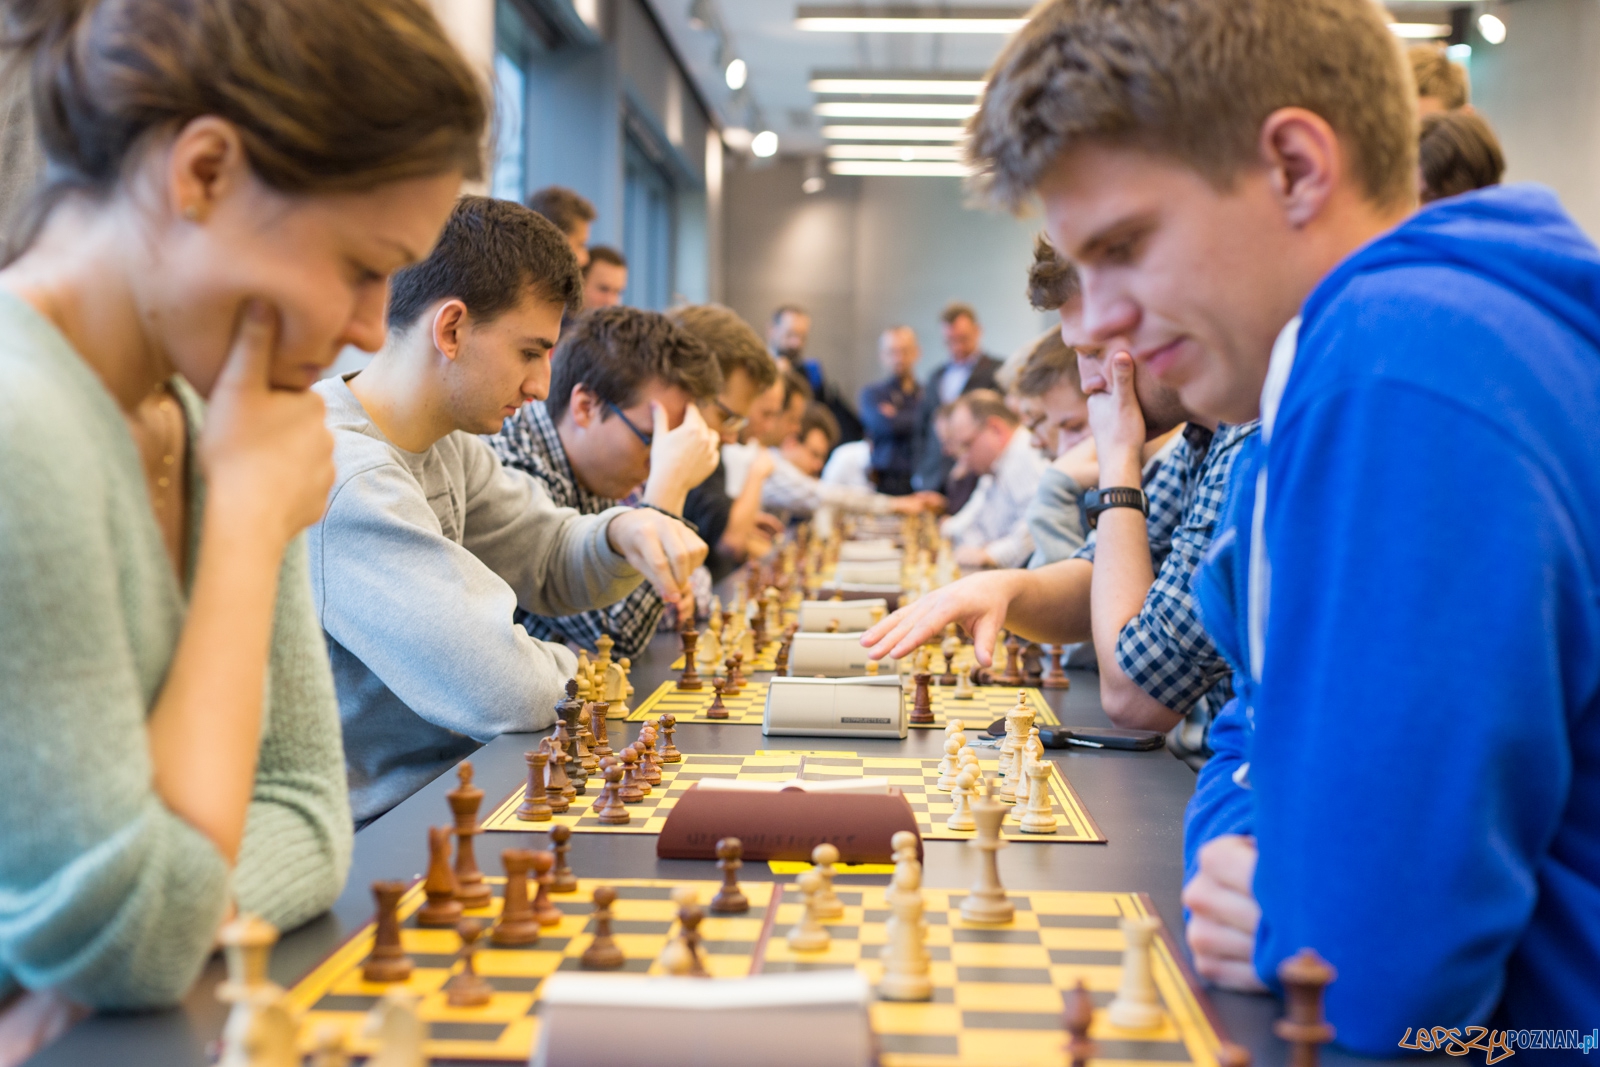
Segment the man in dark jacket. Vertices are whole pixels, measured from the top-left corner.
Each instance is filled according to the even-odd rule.
[[[912,491],[912,476],[917,460],[918,422],[925,392],[913,374],[921,352],[916,335],[910,326],[898,325],[885,330],[879,340],[879,357],[889,376],[862,389],[859,400],[860,415],[871,446],[871,471],[879,492],[892,495],[906,495]]]
[[[965,303],[953,302],[946,306],[941,315],[943,338],[951,359],[932,372],[925,388],[918,420],[917,467],[911,481],[916,490],[939,492],[946,496],[950,513],[957,512],[970,496],[978,477],[967,473],[951,479],[953,460],[945,455],[933,428],[934,416],[940,407],[952,403],[960,396],[975,389],[998,390],[995,376],[1002,362],[981,351],[981,330],[974,309]]]

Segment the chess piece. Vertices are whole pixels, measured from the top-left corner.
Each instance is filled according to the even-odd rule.
[[[404,951],[397,911],[399,901],[407,889],[406,883],[397,881],[380,881],[372,883],[372,891],[376,901],[375,933],[373,947],[362,968],[363,981],[379,983],[403,982],[409,978],[413,969],[413,962]]]
[[[598,761],[615,754],[609,743],[605,703],[592,701],[585,704],[585,709],[594,739],[591,745],[591,751]]]
[[[585,702],[593,701],[597,696],[591,692],[591,664],[586,649],[580,649],[578,653],[575,679],[578,684],[577,696]]]
[[[764,611],[758,610],[753,615],[751,627],[752,645],[758,657],[768,644],[767,621]]]
[[[978,833],[967,844],[982,853],[978,877],[959,909],[964,920],[976,923],[1010,923],[1014,916],[1014,906],[1007,898],[998,876],[997,853],[1006,843],[1000,836],[1000,826],[1008,810],[985,790],[984,794],[971,802],[971,813]],[[964,777],[971,772],[963,771]]]
[[[940,791],[949,792],[954,788],[956,776],[958,772],[959,752],[961,745],[960,739],[953,735],[946,736],[944,748],[945,756],[939,763],[939,776],[935,783],[935,787]]]
[[[691,627],[682,631],[680,635],[683,647],[684,669],[676,685],[679,691],[698,691],[703,688],[703,682],[696,669],[696,648],[700,633]]]
[[[473,838],[482,832],[478,825],[477,814],[484,795],[482,790],[473,785],[473,768],[470,761],[462,761],[458,768],[459,787],[447,793],[447,799],[455,816],[457,845],[455,870],[456,880],[456,897],[467,910],[488,907],[493,896],[476,862],[473,849]]]
[[[816,846],[812,852],[812,861],[821,880],[815,903],[815,910],[819,920],[842,919],[845,913],[844,905],[833,889],[833,882],[837,872],[835,866],[839,859],[839,851],[833,844],[825,842]]]
[[[674,715],[667,713],[658,717],[659,730],[661,741],[658,745],[661,763],[677,763],[682,762],[682,754],[676,747],[673,740],[674,736],[676,720]]]
[[[915,692],[913,707],[908,720],[913,724],[933,724],[936,720],[932,709],[930,689],[931,674],[925,670],[914,674]]]
[[[586,778],[597,774],[600,755],[592,751],[596,738],[591,727],[591,715],[586,703],[580,701],[580,708],[577,721],[579,729],[578,742],[583,773],[582,777]]]
[[[656,747],[657,737],[655,727],[647,722],[641,728],[638,742],[640,761],[640,776],[644,792],[647,796],[653,791],[652,787],[662,784],[662,777],[660,767],[656,760]]]
[[[1029,685],[1037,686],[1041,680],[1042,670],[1042,660],[1044,653],[1041,645],[1031,641],[1026,643],[1022,652],[1022,672]]]
[[[896,831],[891,838],[891,850],[894,863],[894,876],[906,871],[915,870],[920,880],[922,867],[918,857],[919,836],[913,831]],[[886,888],[885,899],[891,906],[898,895],[898,890],[892,876],[890,885]]]
[[[1020,656],[1022,641],[1015,635],[1008,635],[1004,642],[1005,657],[1004,662],[1004,670],[996,680],[998,684],[1009,686],[1018,686],[1024,684],[1025,679],[1021,671]]]
[[[774,662],[774,673],[779,676],[786,676],[789,670],[790,652],[793,636],[786,632],[779,645]]]
[[[831,936],[815,912],[816,897],[821,885],[821,877],[815,869],[803,872],[796,880],[803,897],[803,911],[800,919],[787,935],[787,942],[790,948],[799,952],[825,951],[831,943]]]
[[[1160,920],[1153,916],[1125,917],[1119,922],[1125,941],[1119,988],[1116,995],[1108,1006],[1106,1016],[1110,1023],[1124,1029],[1148,1029],[1160,1025],[1163,1015],[1151,967],[1151,943],[1160,926]]]
[[[618,792],[618,799],[624,804],[638,803],[642,802],[644,795],[641,783],[638,777],[638,749],[633,745],[628,745],[619,755],[624,772]]]
[[[1071,1067],[1089,1067],[1089,1061],[1098,1051],[1088,1036],[1094,1011],[1093,1001],[1083,980],[1079,979],[1074,989],[1063,993],[1063,1025],[1070,1037],[1066,1049]]]
[[[253,915],[244,914],[222,927],[218,938],[225,950],[228,977],[217,989],[218,998],[231,1006],[222,1034],[222,1053],[217,1067],[299,1067],[298,1024],[284,1003],[284,991],[267,977],[271,949],[279,937],[275,926]]]
[[[604,825],[623,825],[631,821],[631,816],[619,798],[620,784],[624,773],[622,765],[613,757],[606,757],[602,762],[602,772],[605,784],[595,802],[594,811],[598,822]]]
[[[577,696],[577,679],[568,679],[565,685],[565,697],[557,703],[556,710],[564,732],[562,739],[564,750],[570,754],[568,773],[576,784],[578,795],[583,793],[584,778],[594,770],[595,758],[589,753],[587,742],[593,739],[582,721],[583,703]]]
[[[593,899],[595,907],[592,919],[594,931],[591,943],[582,953],[580,961],[583,968],[593,970],[617,970],[624,965],[625,957],[612,935],[612,914],[611,907],[616,898],[616,891],[608,886],[599,886],[594,890]]]
[[[477,943],[483,932],[483,924],[475,919],[463,919],[456,929],[461,941],[458,958],[461,962],[461,968],[446,984],[447,1003],[452,1007],[477,1007],[489,1004],[493,996],[493,987],[476,972]]]
[[[825,632],[831,634],[835,634],[840,632],[840,619],[831,617],[825,628]]]
[[[1319,1056],[1319,1046],[1333,1040],[1335,1030],[1324,1018],[1323,999],[1325,989],[1336,977],[1336,970],[1310,948],[1304,948],[1278,965],[1278,976],[1284,987],[1287,1001],[1285,1015],[1274,1023],[1274,1034],[1291,1045],[1289,1067],[1316,1067]]]
[[[1031,753],[1025,752],[1029,785],[1026,801],[1026,807],[1019,821],[1021,831],[1026,833],[1049,834],[1056,832],[1058,820],[1054,813],[1054,804],[1049,784],[1051,765],[1043,760],[1032,758]]]
[[[362,1030],[362,1036],[375,1040],[376,1050],[363,1067],[427,1067],[427,1059],[423,1051],[429,1036],[429,1025],[420,1017],[417,995],[402,987],[388,989],[366,1016]]]
[[[560,791],[569,808],[573,798],[586,792],[585,773],[577,750],[579,742],[574,730],[575,722],[570,727],[566,719],[558,719],[555,732],[550,741],[552,760],[556,759],[558,754],[561,765],[561,779],[565,784]],[[547,788],[553,771],[553,767],[547,773]]]
[[[1013,803],[1026,797],[1018,788],[1025,788],[1023,774],[1025,755],[1023,751],[1034,719],[1034,712],[1028,704],[1026,692],[1019,689],[1016,703],[1006,714],[1006,735],[1001,747],[1000,758],[1000,772],[1002,776],[998,799],[1003,802]]]
[[[683,947],[682,957],[685,967],[680,973],[693,977],[709,977],[701,947],[702,943],[699,927],[704,918],[704,911],[699,907],[693,886],[681,886],[674,890],[674,899],[679,905],[680,941]]]
[[[549,891],[553,893],[571,893],[577,890],[578,882],[569,864],[568,857],[570,850],[571,828],[563,823],[551,827],[550,834],[555,860]]]
[[[549,757],[547,751],[530,750],[523,755],[528,769],[523,801],[515,811],[517,819],[525,821],[550,821],[552,817],[552,807],[547,796],[546,773]]]
[[[1047,690],[1065,690],[1070,688],[1070,680],[1062,667],[1062,648],[1058,645],[1046,645],[1043,661],[1043,673],[1038,683],[1040,688]]]
[[[976,824],[971,808],[972,799],[977,777],[970,769],[963,769],[957,774],[952,792],[953,808],[945,823],[949,829],[959,831],[969,831],[975,829]]]
[[[603,684],[606,680],[605,676],[607,668],[612,666],[612,652],[616,643],[609,635],[602,633],[596,641],[596,647],[598,654],[596,665]],[[600,696],[595,699],[605,699]]]
[[[533,864],[534,852],[524,849],[507,849],[502,851],[502,863],[506,876],[501,915],[491,934],[491,942],[497,945],[515,946],[536,944],[539,939],[539,926],[528,896],[528,876]]]
[[[456,898],[456,880],[449,861],[449,847],[452,831],[450,827],[429,827],[430,860],[424,888],[427,901],[416,914],[417,925],[424,927],[452,927],[462,919],[463,905]]]
[[[310,1067],[350,1067],[350,1059],[346,1035],[341,1028],[333,1024],[325,1024],[316,1031],[314,1038],[314,1049],[310,1062]]]
[[[1230,1042],[1223,1042],[1217,1052],[1218,1067],[1252,1067],[1252,1056],[1248,1049]]]
[[[532,915],[539,926],[557,926],[561,921],[563,914],[558,906],[549,897],[553,880],[552,869],[556,860],[551,852],[540,850],[531,853],[531,881],[535,887],[535,897],[531,905]]]
[[[742,844],[738,838],[728,837],[718,841],[716,846],[717,864],[723,875],[723,884],[710,901],[710,911],[721,914],[747,913],[750,905],[748,899],[739,886],[736,873],[742,866]]]
[[[930,958],[925,946],[926,926],[923,920],[924,906],[921,891],[920,868],[912,866],[896,872],[893,879],[893,896],[890,902],[890,916],[885,926],[886,942],[880,954],[884,973],[878,987],[879,995],[888,1001],[923,1001],[931,998],[933,989],[930,973]]]
[[[964,670],[957,673],[953,699],[970,701],[975,699],[975,693],[971,673]]]
[[[742,664],[745,657],[741,651],[736,651],[729,657],[725,688],[729,695],[738,695],[744,689],[745,679],[742,670]]]
[[[555,815],[568,812],[577,790],[566,773],[567,758],[558,735],[553,735],[540,742],[547,755],[547,762],[544,774],[548,804]]]
[[[706,710],[705,715],[707,719],[716,720],[725,720],[729,718],[729,714],[723,699],[726,686],[724,679],[716,676],[713,680],[714,698],[711,704]]]

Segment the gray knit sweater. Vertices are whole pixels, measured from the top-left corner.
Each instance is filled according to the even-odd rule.
[[[554,706],[577,662],[565,646],[538,641],[512,621],[516,606],[538,615],[561,616],[613,603],[633,590],[642,578],[608,544],[607,527],[621,507],[588,516],[553,504],[543,487],[523,471],[504,468],[484,440],[458,430],[419,454],[399,449],[383,436],[342,378],[318,383],[335,437],[336,480],[325,516],[308,537],[316,604],[330,647],[341,708],[352,804],[358,823],[383,813],[501,732],[541,730],[554,722]]]
[[[339,893],[348,869],[352,836],[332,678],[311,600],[303,543],[290,546],[280,576],[258,769],[238,866],[232,871],[208,838],[165,807],[153,788],[146,720],[159,694],[183,626],[185,602],[153,515],[138,451],[116,402],[60,333],[23,301],[0,290],[0,724],[0,998],[15,985],[58,988],[70,998],[101,1008],[171,1004],[185,992],[208,956],[229,898],[285,928],[325,911]],[[205,488],[191,462],[190,560],[196,559]],[[203,407],[179,382],[190,424],[191,455]]]

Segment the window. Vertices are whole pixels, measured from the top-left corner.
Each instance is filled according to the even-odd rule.
[[[624,253],[630,265],[626,302],[631,306],[655,310],[666,310],[673,302],[675,253],[675,213],[676,193],[672,182],[663,168],[653,160],[644,146],[630,133],[626,138],[624,166]]]
[[[527,78],[523,66],[504,50],[497,49],[494,64],[495,123],[494,128],[494,161],[489,194],[498,198],[521,201],[527,191],[525,183],[525,148],[526,144],[525,109]]]

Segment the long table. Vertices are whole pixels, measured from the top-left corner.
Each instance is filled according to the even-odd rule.
[[[1107,844],[1035,845],[1007,849],[1002,858],[1004,883],[1017,888],[1148,892],[1168,929],[1181,936],[1182,818],[1195,773],[1167,753],[1075,749],[1047,752],[1071,782],[1108,839]],[[372,917],[372,881],[422,877],[427,860],[426,827],[449,822],[445,794],[456,784],[453,773],[435,781],[357,834],[349,883],[330,913],[282,937],[273,955],[271,977],[287,988]],[[28,1067],[202,1067],[213,1062],[226,1011],[214,992],[223,975],[220,958],[213,958],[181,1006],[166,1012],[91,1017],[29,1061]],[[748,753],[764,748],[830,749],[932,757],[942,756],[943,732],[915,729],[907,740],[767,738],[754,726],[685,723],[677,726],[676,743],[686,753]],[[571,861],[582,877],[715,878],[706,863],[657,859],[653,835],[574,835]],[[1272,998],[1210,992],[1227,1037],[1250,1050],[1256,1064],[1286,1064],[1288,1048],[1271,1033],[1282,1007]],[[483,747],[472,758],[486,809],[526,778],[525,752],[536,735],[505,735]],[[975,853],[957,841],[927,841],[923,882],[930,887],[965,888],[976,874]],[[1070,690],[1044,692],[1065,725],[1106,726],[1095,673],[1073,670]],[[640,699],[667,677],[678,647],[672,635],[660,635],[633,667],[633,681]],[[496,833],[475,850],[485,873],[500,874],[499,849],[543,846],[544,834]],[[1351,1057],[1329,1048],[1322,1061],[1334,1065],[1381,1062]],[[771,878],[764,864],[750,863],[740,874],[745,881]]]

